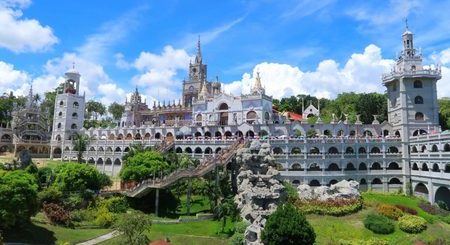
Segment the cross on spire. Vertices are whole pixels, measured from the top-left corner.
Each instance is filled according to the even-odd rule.
[[[409,30],[408,21],[407,17],[406,19],[405,17],[405,24],[406,30]]]

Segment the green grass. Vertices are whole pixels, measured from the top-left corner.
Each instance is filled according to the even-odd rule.
[[[54,244],[60,242],[68,242],[71,244],[73,244],[91,239],[102,235],[107,233],[111,231],[110,229],[74,229],[50,225],[48,224],[31,223],[19,229],[15,229],[4,233],[5,242],[6,241],[22,243],[45,244]]]
[[[414,244],[414,242],[420,240],[428,242],[432,241],[438,238],[445,239],[448,243],[450,240],[450,225],[439,221],[436,216],[425,213],[417,205],[421,199],[397,195],[377,193],[363,193],[363,197],[367,205],[365,209],[355,214],[342,217],[338,217],[314,215],[307,215],[307,219],[314,228],[317,236],[317,244],[332,244],[341,240],[366,240],[373,238],[385,240],[392,244]],[[419,234],[411,234],[401,231],[396,223],[396,229],[394,233],[387,235],[383,235],[375,234],[363,226],[363,221],[367,214],[374,212],[374,208],[378,203],[401,204],[416,209],[422,217],[427,217],[435,222],[429,223],[427,229],[423,232]]]
[[[206,213],[210,212],[210,206],[209,201],[207,197],[194,195],[192,196],[191,197],[191,204],[190,215],[194,215],[198,213]],[[177,210],[176,214],[182,216],[187,215],[187,210],[186,199],[187,201],[186,195],[184,195],[180,197],[180,204]]]
[[[228,221],[225,230],[226,233],[217,234],[220,230],[221,224],[219,221],[197,221],[195,222],[176,224],[153,224],[147,236],[152,240],[158,240],[168,238],[173,245],[182,244],[202,245],[217,244],[228,244],[227,238],[231,233],[235,225],[230,221]],[[105,245],[113,245],[120,244],[119,242],[121,238],[112,239],[100,244]]]

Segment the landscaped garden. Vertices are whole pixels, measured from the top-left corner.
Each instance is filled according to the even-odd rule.
[[[36,168],[32,163],[19,162],[11,168],[0,170],[0,227],[3,240],[9,242],[38,243],[44,244],[65,243],[73,244],[91,239],[115,230],[120,230],[123,234],[101,244],[145,244],[150,240],[170,240],[172,244],[241,244],[246,226],[240,219],[233,200],[233,193],[228,170],[224,169],[208,174],[202,178],[186,179],[178,182],[169,189],[160,191],[160,208],[159,217],[154,216],[154,191],[142,198],[130,198],[120,195],[114,195],[103,197],[97,195],[98,191],[111,183],[110,179],[91,166],[77,163],[49,164],[45,167]],[[271,239],[267,244],[275,244],[286,240],[297,241],[301,240],[308,244],[315,240],[317,244],[448,244],[450,240],[450,216],[445,205],[431,205],[419,198],[411,197],[396,193],[387,194],[372,192],[362,193],[361,198],[307,201],[298,199],[297,190],[292,186],[286,183],[287,193],[286,206],[269,218],[264,236]],[[128,171],[129,176],[133,176],[133,172],[140,168],[138,163]],[[196,218],[198,214],[209,217],[208,221]],[[166,160],[158,156],[157,161]],[[157,162],[158,166],[165,165]],[[301,226],[303,230],[297,230]]]

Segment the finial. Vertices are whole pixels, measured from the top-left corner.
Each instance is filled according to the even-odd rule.
[[[409,30],[408,21],[407,17],[406,19],[405,17],[405,24],[406,30]]]

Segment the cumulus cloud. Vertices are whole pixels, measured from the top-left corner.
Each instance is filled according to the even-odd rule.
[[[28,85],[26,84],[30,82],[31,78],[29,74],[27,72],[15,69],[13,65],[2,61],[0,61],[0,90],[2,93],[5,92],[11,92],[11,91],[15,94],[20,93],[18,94],[22,94],[22,89],[23,85]]]
[[[225,85],[225,90],[235,94],[248,93],[252,85],[257,72],[260,72],[261,80],[266,89],[266,93],[276,98],[280,98],[300,94],[311,94],[319,97],[332,98],[338,94],[344,92],[383,92],[384,88],[381,84],[381,74],[388,71],[395,61],[382,58],[380,48],[372,44],[365,48],[364,52],[353,54],[342,68],[335,60],[325,60],[319,63],[315,71],[303,71],[298,67],[287,64],[269,63],[265,62],[257,65],[253,68],[252,74],[245,73],[242,79]]]
[[[182,84],[181,79],[177,76],[179,71],[181,70],[185,71],[188,67],[189,61],[194,57],[190,57],[184,49],[176,49],[171,46],[165,46],[161,54],[156,54],[148,52],[141,52],[139,56],[128,66],[130,66],[138,70],[140,73],[132,78],[133,83],[144,89],[144,94],[151,100],[157,100],[167,98],[179,98],[179,90]],[[123,62],[121,59],[122,66],[126,66]]]
[[[58,42],[58,38],[53,34],[53,30],[48,26],[44,26],[37,19],[27,19],[23,17],[22,9],[28,6],[32,2],[25,0],[7,0],[0,3],[0,23],[2,24],[2,28],[0,28],[0,47],[5,48],[17,53],[28,52],[36,52],[45,51]]]
[[[441,65],[442,78],[437,84],[437,91],[438,97],[450,97],[450,48],[448,48],[436,54],[431,55],[430,59],[434,61],[436,63]]]

